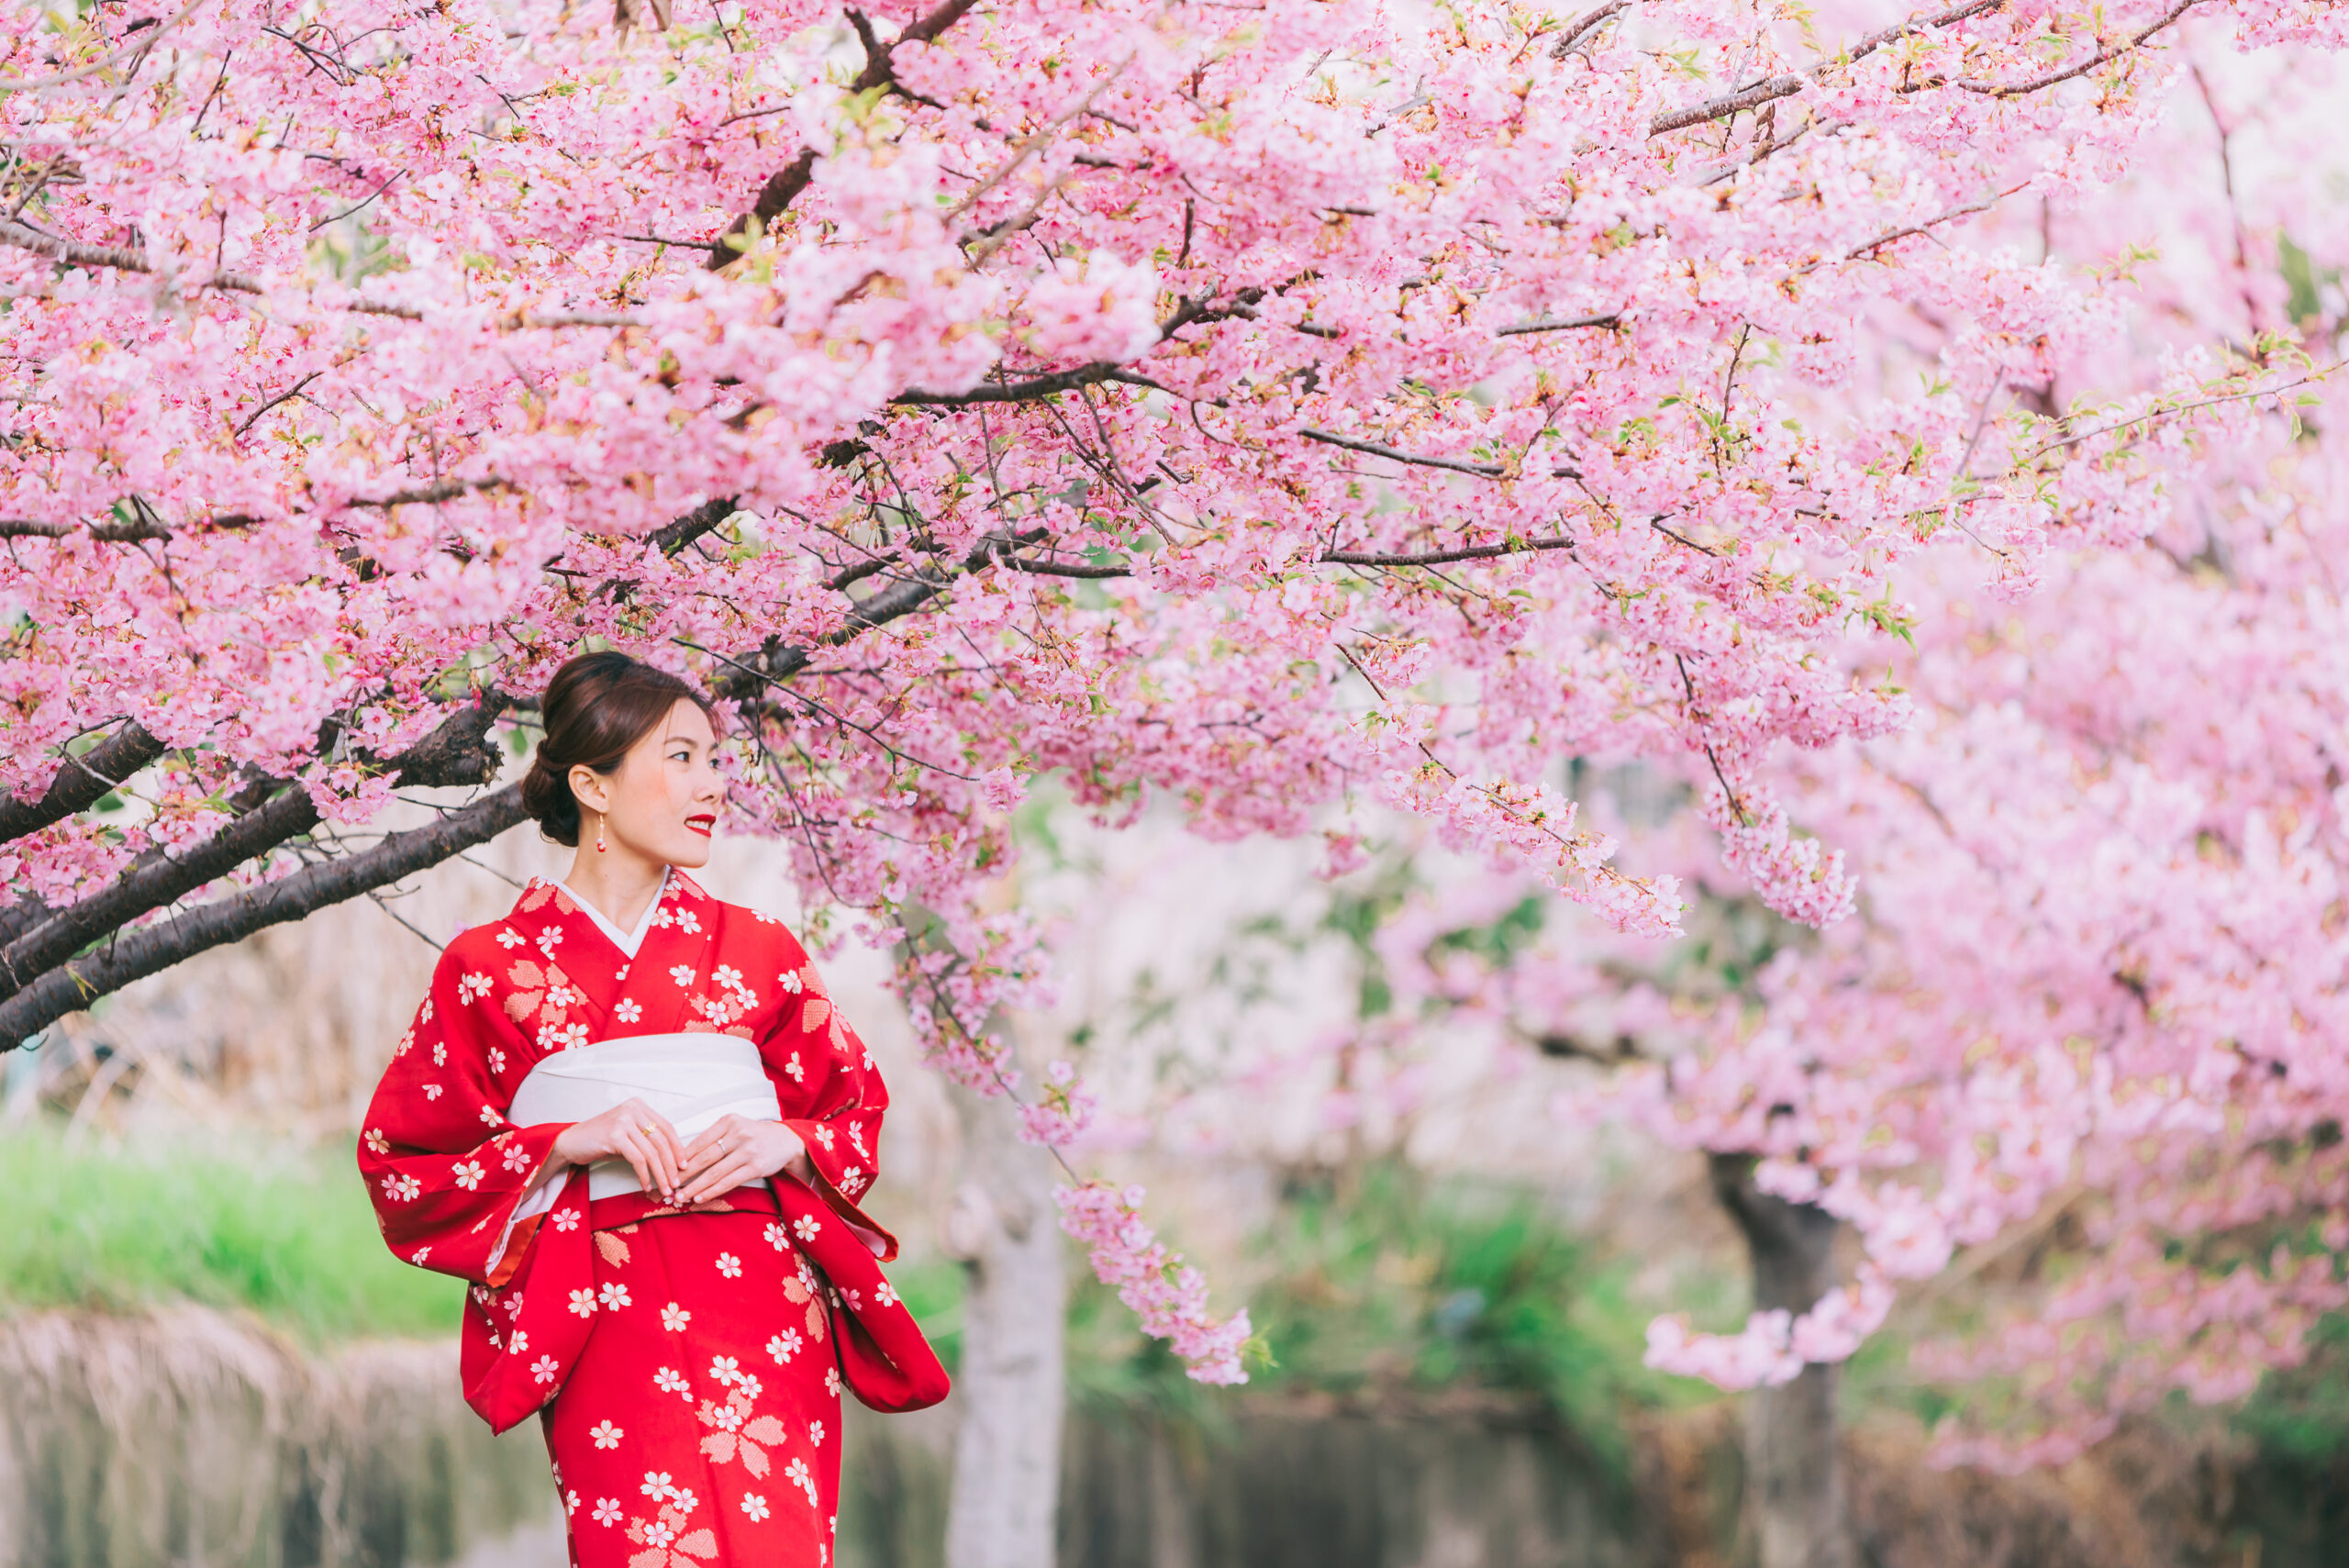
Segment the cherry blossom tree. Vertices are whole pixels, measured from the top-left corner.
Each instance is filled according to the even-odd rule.
[[[2161,446],[2210,408],[2266,418],[2308,375],[2268,350],[2170,364],[2122,415],[2047,401],[2026,424],[2000,390],[2052,384],[2119,330],[2118,274],[1961,240],[1975,222],[2089,200],[2119,177],[2179,85],[2180,39],[2214,51],[2338,44],[2343,19],[2321,0],[2121,0],[2081,14],[2038,0],[1808,9],[1738,0],[1610,0],[1591,9],[946,0],[933,8],[723,2],[701,16],[651,5],[196,0],[180,8],[6,6],[3,539],[1,1034],[12,1041],[192,953],[395,882],[522,820],[497,750],[562,657],[607,642],[689,671],[736,718],[739,827],[788,839],[808,896],[903,953],[899,980],[942,1070],[986,1093],[1013,1087],[990,1017],[1049,984],[1034,929],[983,895],[1010,854],[1004,813],[1045,772],[1109,820],[1171,795],[1205,834],[1324,834],[1341,869],[1389,810],[1412,814],[1632,934],[1675,933],[1685,905],[1672,875],[1629,875],[1557,782],[1562,755],[1645,758],[1685,777],[1720,865],[1784,917],[1831,928],[1856,906],[1844,848],[1792,830],[1786,756],[1898,743],[1919,704],[1881,669],[1921,626],[1911,571],[1960,536],[1978,550],[1950,595],[2030,589],[2054,551],[2131,546],[2160,523]],[[1236,1378],[1244,1318],[1221,1324],[1121,1191],[1076,1186],[1063,1207],[1102,1271],[1207,1378]],[[1063,1141],[1083,1121],[1082,1086],[1048,1081],[1030,1095],[1031,1135]],[[369,831],[401,792],[458,787],[425,828]]]
[[[1857,914],[1813,937],[1759,910],[1756,887],[1653,799],[1629,858],[1691,887],[1697,942],[1661,951],[1584,929],[1488,962],[1455,939],[1516,895],[1475,883],[1422,899],[1380,936],[1405,1021],[1379,1030],[1399,1048],[1431,1016],[1622,1067],[1610,1101],[1658,1137],[1709,1153],[1717,1190],[1753,1251],[1755,1312],[1742,1334],[1707,1336],[1668,1318],[1651,1336],[1654,1363],[1752,1390],[1750,1462],[1764,1561],[1847,1561],[1832,1440],[1833,1368],[1888,1318],[1906,1283],[1973,1273],[2039,1249],[2056,1260],[1991,1296],[1988,1328],[1920,1351],[1924,1371],[1965,1389],[1968,1407],[1943,1431],[1942,1458],[2008,1467],[2063,1460],[2174,1395],[2218,1404],[2297,1361],[2317,1316],[2349,1306],[2349,1158],[2342,1151],[2343,821],[2341,392],[2336,384],[2345,239],[2321,193],[2340,173],[2318,152],[2340,91],[2331,61],[2289,52],[2234,61],[2197,41],[2140,171],[2092,197],[1981,220],[1969,241],[2125,263],[2115,331],[2032,384],[2000,376],[1968,441],[1967,474],[2015,475],[2096,439],[2106,498],[2037,564],[2030,593],[1983,595],[1976,538],[1912,555],[1894,574],[1911,644],[1886,651],[1914,711],[1898,732],[1776,760],[1774,784],[1858,873]],[[2230,361],[2299,388],[2284,402],[2231,395],[2210,377]],[[1848,1225],[1862,1251],[1855,1276],[1838,1268],[1835,1240]],[[1909,341],[1940,342],[1946,324],[1925,322]]]

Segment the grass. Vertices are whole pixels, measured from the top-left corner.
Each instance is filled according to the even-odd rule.
[[[383,1245],[349,1148],[251,1160],[213,1151],[184,1140],[130,1152],[66,1145],[53,1126],[36,1122],[0,1133],[0,1187],[9,1209],[0,1227],[0,1307],[83,1307],[120,1311],[181,1300],[250,1311],[306,1339],[448,1335],[457,1330],[463,1299],[462,1283],[398,1262]]]

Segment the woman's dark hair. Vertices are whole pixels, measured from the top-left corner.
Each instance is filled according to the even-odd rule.
[[[614,651],[578,655],[559,667],[540,704],[544,733],[522,788],[524,804],[546,837],[562,845],[577,846],[581,823],[580,805],[568,781],[571,768],[583,764],[607,775],[615,770],[630,749],[661,724],[680,699],[696,703],[716,726],[716,716],[707,697],[677,676]]]

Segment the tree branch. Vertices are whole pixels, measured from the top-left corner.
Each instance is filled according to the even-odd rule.
[[[884,86],[903,93],[894,78],[894,48],[907,42],[930,43],[975,6],[977,0],[947,0],[934,10],[908,25],[896,39],[885,44],[878,43],[865,17],[852,8],[848,14],[866,49],[866,63],[848,88],[850,96]],[[738,217],[710,247],[707,268],[715,272],[732,262],[741,252],[727,240],[751,232],[754,222],[762,231],[785,212],[811,182],[818,151],[809,146],[766,180],[749,211]]]
[[[384,886],[488,840],[527,817],[518,784],[501,789],[426,827],[389,836],[369,851],[340,857],[212,903],[122,939],[52,971],[0,1005],[0,1039],[13,1047],[72,1011],[194,955]]]
[[[1868,36],[1840,56],[1816,62],[1801,73],[1781,75],[1684,108],[1657,115],[1653,118],[1648,131],[1651,138],[1731,117],[1799,92],[1831,69],[1858,61],[1884,46],[1918,32],[1942,28],[2003,7],[2008,0],[1967,0],[1930,17],[1912,18]],[[2189,6],[2200,0],[2185,0]]]
[[[2137,48],[2171,25],[2203,0],[2180,0],[2169,12],[2122,42],[2101,50],[2081,62],[2024,82],[2010,83],[1994,83],[1961,79],[1954,84],[1967,92],[1999,97],[2018,96],[2034,93],[2079,76]]]
[[[90,807],[127,779],[161,756],[166,749],[163,743],[133,720],[78,757],[68,756],[41,796],[28,802],[0,795],[0,844],[12,841]]]
[[[901,405],[961,406],[1036,401],[1090,384],[1118,383],[1164,391],[1157,382],[1128,371],[1112,361],[1095,361],[1085,365],[1017,382],[985,384],[960,393],[942,393],[910,387],[896,395],[891,401]]]
[[[1616,329],[1622,326],[1622,316],[1619,312],[1567,318],[1540,318],[1496,329],[1496,336],[1504,338],[1516,336],[1586,328]]]
[[[1332,550],[1325,552],[1317,559],[1325,563],[1380,567],[1430,566],[1466,561],[1493,559],[1531,552],[1563,550],[1572,554],[1575,544],[1568,539],[1528,539],[1417,553]]]
[[[274,797],[230,821],[207,840],[184,854],[161,856],[136,867],[95,895],[57,911],[0,951],[0,1002],[25,990],[90,941],[180,899],[316,828],[321,819],[310,795],[297,781],[273,781]],[[450,716],[407,751],[384,764],[397,784],[422,787],[485,784],[495,775],[499,756],[486,740],[488,728],[507,705],[494,693]]]
[[[1297,434],[1308,440],[1419,466],[1434,468],[1477,477],[1500,478],[1509,472],[1499,464],[1409,452],[1384,444],[1367,441],[1309,427],[1300,427]],[[1580,479],[1579,470],[1563,466],[1549,470],[1550,478]]]

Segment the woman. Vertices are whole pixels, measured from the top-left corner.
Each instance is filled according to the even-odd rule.
[[[873,1183],[885,1091],[868,1051],[833,1009],[804,950],[773,917],[712,900],[684,871],[706,864],[724,793],[710,710],[683,681],[616,652],[573,658],[556,673],[541,705],[546,731],[523,792],[545,835],[577,851],[563,882],[533,880],[507,917],[454,938],[372,1102],[358,1158],[388,1245],[405,1260],[471,1281],[461,1363],[467,1401],[500,1431],[540,1411],[568,1521],[573,1562],[592,1568],[827,1568],[835,1523],[842,1378],[870,1405],[907,1409],[944,1397],[944,1374],[874,1262],[895,1256],[895,1242],[854,1205]]]

